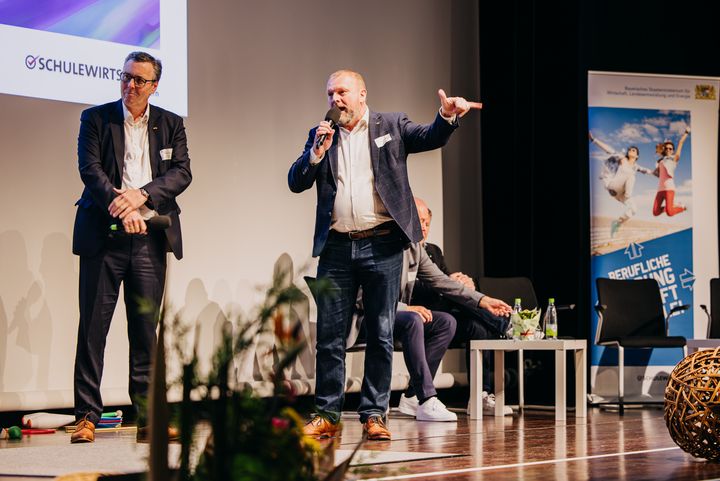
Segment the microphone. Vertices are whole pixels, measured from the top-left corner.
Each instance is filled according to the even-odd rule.
[[[339,120],[341,115],[341,112],[337,106],[333,106],[332,108],[328,110],[324,119],[330,123],[331,128],[335,127]],[[326,138],[327,134],[321,134],[318,138],[314,148],[318,149],[323,144]]]
[[[172,225],[172,221],[170,217],[166,215],[157,215],[145,220],[148,231],[154,231],[163,230],[168,228]],[[110,232],[125,233],[124,228],[122,223],[115,223],[110,225]]]

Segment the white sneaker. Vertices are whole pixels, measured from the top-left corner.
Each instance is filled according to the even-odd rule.
[[[416,419],[419,421],[457,421],[457,415],[447,409],[443,403],[436,397],[432,397],[417,407]]]
[[[419,403],[417,396],[413,396],[409,398],[402,394],[399,402],[398,409],[400,412],[409,416],[415,417],[417,413]]]
[[[483,415],[494,414],[496,403],[494,394],[489,394],[484,390],[481,395],[482,401]],[[503,416],[513,415],[513,409],[506,405],[503,408]],[[469,416],[470,412],[470,402],[468,404],[467,413]]]

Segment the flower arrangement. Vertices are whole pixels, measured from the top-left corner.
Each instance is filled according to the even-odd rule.
[[[150,442],[149,479],[155,481],[177,480],[184,481],[224,480],[231,481],[338,481],[344,479],[350,461],[334,467],[334,440],[322,445],[318,441],[303,436],[303,418],[294,408],[295,394],[283,374],[306,346],[301,327],[290,323],[287,314],[290,304],[304,299],[305,295],[292,284],[292,269],[276,268],[272,283],[251,322],[226,323],[221,342],[214,354],[212,368],[207,378],[201,379],[197,372],[198,359],[196,346],[191,356],[183,356],[182,342],[189,330],[176,319],[171,325],[177,340],[173,347],[182,360],[182,373],[178,382],[182,387],[182,400],[179,410],[179,424],[181,435],[180,469],[173,473],[167,467],[167,441],[168,411],[166,389],[164,315],[160,314],[160,329],[148,403],[151,438]],[[253,344],[253,340],[267,331],[274,332],[276,339],[275,348],[279,359],[272,373],[273,395],[265,398],[259,396],[249,387],[235,387],[231,378],[232,361]],[[190,462],[193,445],[193,431],[200,420],[199,411],[209,414],[211,433],[194,468]],[[322,295],[328,288],[321,283],[315,283],[314,295]],[[190,400],[193,393],[201,393],[200,406]]]
[[[508,330],[507,337],[518,340],[522,340],[543,339],[543,333],[540,324],[540,310],[536,308],[531,310],[527,309],[512,313]]]

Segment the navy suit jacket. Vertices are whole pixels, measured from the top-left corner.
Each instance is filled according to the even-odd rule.
[[[422,237],[418,216],[408,178],[407,169],[407,155],[443,147],[456,127],[458,122],[450,124],[438,114],[431,124],[418,124],[410,121],[405,113],[376,113],[371,111],[369,115],[369,143],[375,186],[377,192],[389,214],[401,229],[408,242],[418,242]],[[315,165],[310,165],[310,156],[315,137],[315,129],[311,130],[302,155],[294,162],[289,171],[288,180],[290,190],[297,193],[311,188],[314,182],[317,192],[316,221],[313,248],[313,258],[321,254],[328,236],[337,188],[338,162],[337,150],[339,136],[337,126],[332,145],[320,162]],[[379,148],[374,140],[389,134],[391,139]]]
[[[116,196],[112,188],[121,188],[125,148],[122,104],[121,100],[90,108],[82,112],[78,144],[78,164],[80,175],[85,187],[78,202],[73,235],[73,253],[82,256],[94,256],[102,250],[108,238],[110,223],[120,223],[119,219],[113,219],[108,212],[109,205]],[[183,120],[178,115],[151,105],[148,124],[148,139],[152,176],[152,181],[144,186],[156,211],[171,218],[172,224],[165,232],[168,250],[172,251],[177,259],[182,259],[182,241],[179,217],[180,210],[175,198],[185,190],[191,181],[190,163]],[[163,160],[159,151],[164,149],[172,149],[171,159]]]

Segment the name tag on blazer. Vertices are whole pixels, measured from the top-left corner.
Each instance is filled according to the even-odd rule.
[[[392,140],[390,134],[386,134],[378,138],[374,139],[374,141],[379,149],[380,148],[386,144],[388,142]]]
[[[166,149],[161,149],[159,153],[162,160],[169,160],[172,158],[172,154],[173,150],[172,148],[164,148]]]

